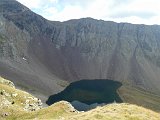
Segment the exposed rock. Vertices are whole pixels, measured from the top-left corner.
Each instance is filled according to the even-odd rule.
[[[11,105],[12,103],[12,105],[16,103],[13,101],[12,101]]]
[[[30,111],[34,111],[38,110],[42,108],[42,103],[40,99],[32,97],[28,97],[28,100],[27,98],[24,104],[25,106],[24,105],[24,110]]]
[[[15,93],[12,93],[11,96],[13,97],[15,97],[19,94]]]
[[[33,104],[26,104],[24,108],[24,110],[29,111],[34,111],[38,110],[42,108],[43,107],[38,105],[35,103]]]
[[[9,113],[2,113],[1,116],[4,117],[9,116]]]
[[[42,106],[42,103],[40,99],[38,99],[37,102],[38,106]]]

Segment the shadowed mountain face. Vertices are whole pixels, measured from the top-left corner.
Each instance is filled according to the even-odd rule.
[[[29,90],[33,93],[39,91],[39,92],[48,96],[54,93],[61,91],[67,83],[83,79],[110,79],[115,80],[148,90],[158,94],[160,93],[160,52],[160,26],[156,25],[151,26],[143,25],[136,25],[125,23],[118,23],[87,18],[62,22],[49,21],[34,13],[24,6],[13,0],[1,0],[0,3],[0,75],[12,80],[18,85]]]

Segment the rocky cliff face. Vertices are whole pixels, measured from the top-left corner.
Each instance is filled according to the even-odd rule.
[[[159,94],[160,90],[159,86],[160,84],[160,31],[160,26],[156,25],[149,26],[145,25],[135,25],[127,23],[117,23],[109,21],[96,20],[91,18],[87,18],[76,20],[72,20],[64,22],[59,22],[49,21],[34,13],[24,6],[13,0],[1,0],[0,5],[0,71],[0,75],[4,76],[9,79],[13,80],[17,85],[25,87],[33,92],[38,91],[41,93],[49,95],[57,92],[63,89],[63,85],[69,82],[84,79],[110,79],[120,81],[134,86],[143,88],[153,92]]]

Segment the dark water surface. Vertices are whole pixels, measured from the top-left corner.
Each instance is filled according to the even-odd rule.
[[[72,83],[68,86],[61,92],[57,94],[53,95],[50,96],[46,103],[49,105],[50,105],[56,102],[63,100],[70,102],[77,110],[82,111],[82,110],[85,111],[96,107],[97,106],[106,104],[114,102],[122,102],[121,98],[119,96],[116,91],[122,85],[120,82],[109,80],[101,80],[95,79],[97,80],[82,80],[75,82]]]

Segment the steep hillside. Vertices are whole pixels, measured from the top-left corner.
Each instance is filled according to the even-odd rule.
[[[34,13],[24,6],[14,0],[0,0],[0,75],[13,81],[17,87],[21,87],[21,89],[25,89],[40,97],[45,101],[47,97],[64,89],[70,82],[85,79],[109,79],[119,81],[126,85],[132,86],[133,88],[140,89],[159,95],[160,95],[160,54],[160,26],[156,25],[149,26],[145,25],[135,25],[127,23],[117,23],[109,21],[96,20],[91,18],[85,18],[77,20],[73,20],[62,22],[49,21]]]
[[[42,108],[40,100],[34,97],[26,92],[16,89],[15,88],[13,83],[7,80],[0,77],[0,118],[1,120],[5,119],[10,120],[17,119],[15,120],[36,119],[40,119],[61,120],[86,120],[90,119],[95,120],[101,119],[102,120],[159,120],[160,116],[160,114],[144,108],[134,105],[125,103],[119,104],[115,103],[100,107],[98,107],[92,110],[85,112],[80,112],[74,109],[69,103],[65,101],[61,101],[50,106],[51,107]]]
[[[66,82],[64,82],[53,74],[52,71],[49,66],[45,65],[49,62],[46,61],[46,63],[39,60],[41,60],[35,55],[42,55],[43,57],[43,52],[40,51],[45,51],[47,56],[47,52],[52,52],[53,50],[54,49],[48,50],[46,50],[48,47],[41,48],[39,47],[41,43],[37,41],[45,40],[45,37],[43,40],[43,30],[41,33],[42,27],[45,31],[45,25],[46,27],[50,26],[48,21],[47,21],[41,17],[33,13],[27,8],[19,3],[13,0],[1,0],[0,3],[0,58],[0,75],[4,76],[4,77],[14,81],[15,85],[21,88],[31,92],[37,95],[43,99],[45,99],[50,95],[59,91],[62,90],[61,84],[66,86]],[[51,42],[47,44],[52,46]],[[49,60],[54,60],[53,59],[45,58]],[[39,50],[39,54],[35,53]],[[31,50],[33,49],[37,50],[35,51]],[[21,26],[25,26],[25,28],[23,27]],[[41,25],[43,24],[44,26]]]

